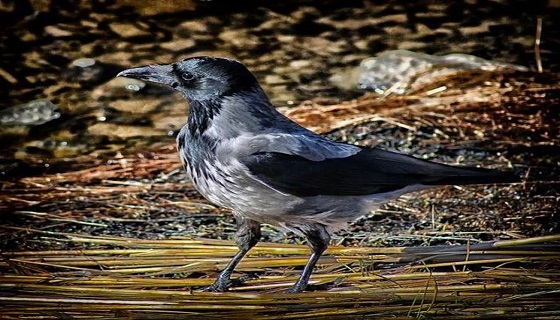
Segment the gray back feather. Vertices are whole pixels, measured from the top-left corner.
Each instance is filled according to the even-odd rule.
[[[344,158],[355,154],[362,149],[356,146],[330,141],[313,132],[298,125],[278,112],[269,102],[262,89],[258,88],[253,91],[245,92],[230,99],[225,99],[219,114],[215,116],[208,130],[204,133],[208,138],[220,141],[216,149],[216,155],[219,160],[225,160],[231,156],[238,157],[260,152],[275,152],[290,155],[297,155],[313,161],[319,161],[329,158]]]

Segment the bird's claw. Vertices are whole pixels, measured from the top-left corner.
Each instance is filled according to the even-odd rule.
[[[312,284],[298,285],[297,283],[293,286],[284,292],[289,293],[298,293],[304,291],[312,292],[315,291],[328,291],[336,288],[340,286],[340,284],[347,278],[343,277],[339,277],[334,280],[335,281],[319,284]]]
[[[297,283],[290,288],[285,291],[287,293],[299,293],[308,289],[312,285],[305,284],[301,285]]]
[[[304,290],[298,288],[292,287],[288,289],[284,292],[290,294],[296,293],[298,293]]]
[[[231,285],[230,281],[218,281],[218,280],[211,285],[202,289],[203,292],[224,292],[228,291],[228,290]]]
[[[229,288],[243,285],[246,281],[255,279],[259,278],[253,274],[247,274],[234,279],[219,277],[216,280],[213,284],[207,287],[202,290],[204,292],[228,292]]]

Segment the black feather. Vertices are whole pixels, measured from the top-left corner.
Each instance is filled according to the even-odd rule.
[[[356,154],[345,158],[333,158],[320,161],[312,161],[299,156],[268,152],[254,154],[245,158],[243,162],[255,177],[279,191],[302,197],[321,195],[363,195],[383,193],[398,190],[411,185],[458,185],[516,182],[520,179],[511,173],[488,169],[469,167],[456,167],[432,162],[397,153],[374,148],[375,149],[364,149]]]
[[[204,101],[193,100],[189,101],[189,106],[190,110],[187,122],[187,126],[192,136],[198,136],[203,134],[209,126],[213,118],[218,115],[221,109],[221,101],[218,99],[213,99],[211,100],[202,100]]]

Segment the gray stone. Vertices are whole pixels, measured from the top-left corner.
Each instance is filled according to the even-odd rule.
[[[49,100],[42,99],[36,100],[9,108],[0,111],[0,124],[9,125],[40,125],[56,119],[60,118],[61,114],[58,107]]]
[[[90,67],[96,64],[96,63],[95,59],[89,58],[81,58],[74,60],[72,63],[73,66],[84,68]]]
[[[381,94],[390,89],[392,93],[399,94],[405,94],[412,84],[416,86],[429,83],[436,77],[445,75],[449,75],[466,70],[493,70],[507,68],[522,71],[528,70],[525,67],[501,62],[486,60],[475,56],[464,54],[452,54],[441,56],[431,55],[404,50],[386,51],[376,57],[366,59],[361,62],[358,72],[358,85],[361,90],[371,90],[377,93]]]

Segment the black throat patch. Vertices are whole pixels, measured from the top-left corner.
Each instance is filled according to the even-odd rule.
[[[212,99],[201,101],[195,100],[189,101],[189,106],[190,108],[188,118],[188,129],[190,132],[191,136],[195,137],[198,135],[202,135],[208,128],[213,118],[219,114],[221,109],[219,99]]]

